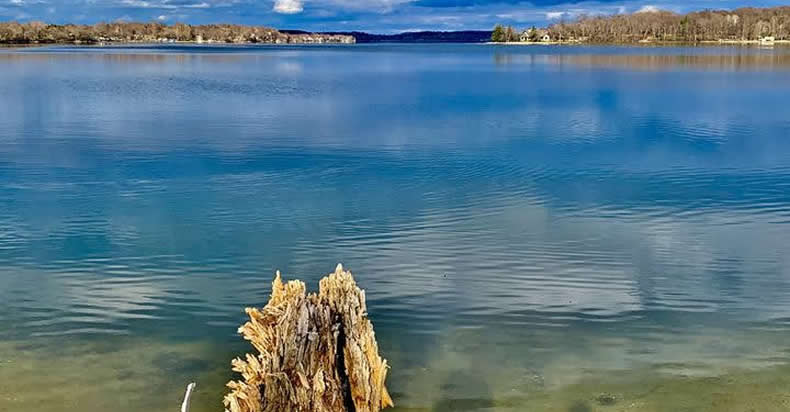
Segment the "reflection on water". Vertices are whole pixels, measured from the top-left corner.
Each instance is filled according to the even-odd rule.
[[[61,410],[67,404],[86,410],[171,410],[190,379],[199,381],[198,410],[218,410],[230,359],[247,348],[235,334],[244,306],[264,304],[275,268],[312,286],[339,261],[352,269],[366,294],[382,352],[392,366],[390,389],[401,410],[683,410],[719,410],[721,405],[749,405],[759,411],[785,410],[790,346],[790,261],[786,260],[790,217],[790,125],[786,105],[788,79],[785,49],[540,47],[360,45],[327,47],[228,47],[162,46],[26,49],[0,52],[0,365],[0,410]]]
[[[746,48],[723,54],[701,54],[694,50],[684,50],[676,54],[668,54],[660,49],[652,48],[641,48],[635,52],[615,54],[609,54],[605,51],[601,53],[583,54],[570,53],[566,54],[558,53],[547,54],[531,53],[511,53],[501,52],[494,55],[495,62],[500,65],[517,64],[532,65],[536,64],[557,65],[571,65],[583,67],[622,68],[641,70],[660,70],[690,68],[705,70],[733,70],[737,71],[750,70],[768,71],[775,70],[788,70],[790,66],[790,49],[780,49],[776,52],[772,49],[754,49]]]

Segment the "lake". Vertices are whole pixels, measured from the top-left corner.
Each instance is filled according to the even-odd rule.
[[[381,353],[392,367],[387,384],[399,411],[787,411],[790,401],[790,48],[419,45],[331,46],[168,46],[50,47],[0,50],[0,411],[170,411],[178,409],[187,382],[198,382],[192,411],[219,411],[232,359],[251,348],[235,332],[245,318],[244,307],[265,305],[275,269],[316,291],[318,280],[342,261],[365,290]]]

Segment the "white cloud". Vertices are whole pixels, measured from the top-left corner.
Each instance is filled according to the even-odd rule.
[[[304,2],[309,1],[312,7],[318,10],[326,8],[333,9],[338,9],[350,11],[358,11],[380,13],[388,13],[392,11],[398,6],[402,4],[412,3],[418,0],[366,0],[362,1],[358,0],[275,0],[275,7],[277,7],[277,3],[297,3],[301,6]]]
[[[149,9],[171,9],[194,8],[211,8],[210,4],[205,2],[182,4],[172,4],[167,0],[154,1],[138,0],[123,0],[122,2],[125,6],[130,7]]]
[[[287,14],[294,14],[299,13],[303,11],[303,5],[302,0],[275,0],[275,3],[273,9],[276,13]]]
[[[163,15],[159,15],[157,18],[158,21],[165,21],[169,18],[167,16]]]
[[[424,24],[433,25],[441,25],[445,26],[460,25],[462,19],[460,16],[450,15],[434,15],[430,16],[423,16],[419,18],[420,22]]]
[[[48,1],[42,0],[5,0],[0,2],[0,8],[9,7],[21,8],[36,5],[44,5],[48,3]]]
[[[660,10],[657,6],[653,5],[646,5],[635,12],[637,13],[652,13],[659,12]]]
[[[529,23],[541,20],[545,16],[544,12],[532,10],[520,10],[516,11],[510,11],[493,15],[498,20],[508,20],[517,23]],[[463,17],[466,21],[471,21],[476,16],[468,14],[464,14]]]
[[[546,15],[546,19],[551,20],[555,20],[560,19],[567,13],[563,12],[547,12]]]

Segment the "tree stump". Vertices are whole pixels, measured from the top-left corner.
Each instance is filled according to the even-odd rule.
[[[271,298],[264,309],[246,308],[250,320],[239,328],[239,332],[257,350],[258,354],[246,354],[246,360],[237,358],[232,361],[233,370],[241,374],[243,380],[228,382],[230,391],[224,398],[225,412],[376,412],[393,404],[385,386],[387,362],[379,356],[373,327],[367,316],[364,291],[358,288],[350,272],[338,265],[334,273],[329,274],[320,281],[318,294],[307,294],[304,282],[294,280],[283,284],[279,270],[273,282]]]

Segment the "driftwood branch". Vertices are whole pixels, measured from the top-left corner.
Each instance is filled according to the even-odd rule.
[[[233,370],[240,373],[244,380],[228,382],[230,393],[223,399],[227,412],[376,412],[393,404],[385,386],[387,363],[379,355],[372,324],[367,317],[364,291],[358,288],[351,274],[338,264],[336,271],[321,279],[318,293],[306,294],[305,283],[296,280],[283,283],[278,272],[272,284],[272,295],[267,305],[262,309],[249,308],[245,310],[251,319],[238,330],[257,350],[257,354],[247,354],[244,360],[238,358],[232,361]]]

